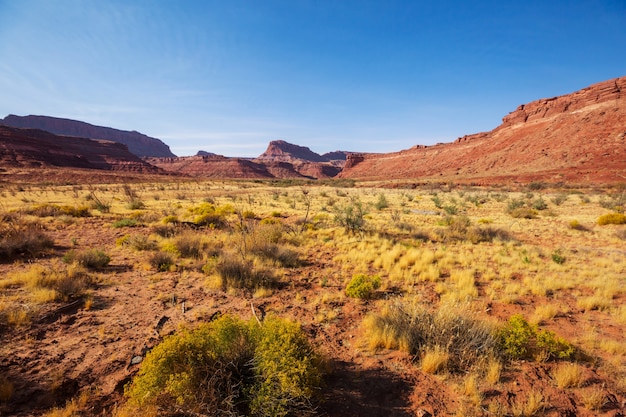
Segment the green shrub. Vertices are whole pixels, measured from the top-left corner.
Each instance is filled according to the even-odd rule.
[[[445,205],[447,206],[443,206],[443,210],[449,215],[454,215],[458,214],[458,207],[455,205]]]
[[[378,210],[382,210],[386,208],[388,208],[389,205],[385,195],[382,193],[380,194],[379,194],[377,202],[375,204],[375,208]]]
[[[599,217],[598,222],[599,225],[605,225],[612,224],[617,225],[626,224],[626,215],[621,213],[609,213],[603,215]]]
[[[313,400],[321,381],[321,376],[316,355],[298,324],[270,316],[261,324],[251,320],[244,321],[228,316],[222,316],[215,321],[168,337],[147,354],[139,372],[125,391],[130,406],[144,408],[159,405],[161,415],[201,415],[224,416],[240,415],[269,416],[305,415],[313,413]]]
[[[139,222],[135,219],[128,218],[124,218],[116,221],[111,225],[115,228],[128,227],[134,227],[139,226]]]
[[[507,211],[510,213],[515,210],[520,208],[525,207],[526,204],[524,200],[520,199],[514,199],[510,201],[509,202],[507,206]]]
[[[554,262],[558,264],[564,264],[566,260],[565,256],[562,254],[561,250],[557,250],[552,253],[551,257],[553,261]]]
[[[362,233],[365,228],[365,215],[367,214],[362,204],[359,200],[353,199],[351,204],[338,208],[335,212],[335,223],[345,228],[348,233]]]
[[[547,203],[540,197],[541,198],[539,198],[533,202],[532,207],[535,210],[539,210],[539,211],[547,209],[548,207]]]
[[[511,358],[516,359],[526,359],[530,358],[539,359],[568,359],[574,354],[575,348],[568,342],[549,331],[540,329],[535,325],[529,324],[520,314],[510,317],[506,325],[499,331],[498,335],[500,346],[504,353]]]
[[[568,195],[566,194],[559,194],[554,197],[553,197],[551,201],[556,205],[559,206],[565,202],[568,198]]]
[[[379,276],[370,276],[363,274],[357,274],[351,279],[346,288],[346,295],[350,297],[355,298],[366,299],[371,298],[373,292],[380,287],[381,281]]]

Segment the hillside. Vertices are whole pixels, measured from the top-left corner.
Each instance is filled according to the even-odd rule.
[[[159,169],[145,162],[128,151],[125,145],[109,141],[62,136],[35,129],[23,129],[0,125],[0,168],[49,168],[53,167],[72,168],[141,173],[160,173]]]
[[[340,158],[346,154],[338,151],[332,154],[335,159],[319,155],[308,148],[281,141],[271,141],[266,151],[255,159],[225,157],[200,150],[196,156],[167,158],[149,158],[148,161],[152,164],[170,172],[196,177],[209,178],[252,178],[256,179],[267,178],[301,178],[314,179],[331,178],[335,176],[341,171],[341,166],[346,162]]]
[[[105,127],[92,125],[81,121],[45,116],[23,116],[9,115],[3,119],[0,119],[0,125],[4,125],[21,128],[38,129],[59,135],[74,136],[84,138],[109,140],[115,142],[121,143],[127,146],[130,152],[139,157],[172,157],[176,156],[170,150],[169,146],[158,139],[150,137],[135,131],[126,131]]]
[[[381,154],[350,154],[340,177],[346,178],[380,180],[397,179],[463,181],[479,183],[544,180],[554,182],[564,181],[581,183],[594,182],[626,182],[626,76],[596,84],[568,95],[535,101],[521,106],[503,118],[503,123],[495,129],[489,132],[465,136],[452,143],[429,146],[417,146],[400,152]]]

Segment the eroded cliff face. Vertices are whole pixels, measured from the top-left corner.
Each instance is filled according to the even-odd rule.
[[[503,123],[492,131],[463,136],[452,143],[429,146],[418,146],[404,151],[385,154],[351,154],[340,177],[362,179],[421,179],[474,182],[478,183],[543,180],[550,181],[595,182],[624,182],[626,175],[626,77],[596,84],[571,94],[554,98],[538,100],[521,106],[503,118]]]
[[[37,129],[42,130],[59,135],[72,136],[84,138],[108,140],[126,145],[130,152],[139,157],[175,157],[168,146],[159,139],[153,138],[135,131],[126,131],[105,127],[92,125],[88,123],[74,120],[44,116],[22,116],[10,115],[5,118],[0,120],[0,124],[20,128]]]
[[[55,135],[45,131],[33,129],[23,129],[0,125],[0,165],[6,167],[23,167],[27,168],[46,167],[80,168],[86,169],[143,173],[162,173],[159,169],[147,163],[131,153],[125,145],[110,141]]]
[[[623,100],[626,89],[626,77],[623,77],[598,83],[568,95],[538,100],[520,106],[515,110],[503,118],[502,128],[513,126],[522,123],[532,122],[557,116],[566,113],[571,113],[585,109],[589,109],[595,105],[600,105],[614,101]]]

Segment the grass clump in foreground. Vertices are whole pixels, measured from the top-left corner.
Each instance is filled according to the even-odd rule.
[[[494,331],[490,325],[474,318],[470,312],[455,304],[447,304],[435,311],[431,311],[420,305],[397,302],[387,307],[379,314],[369,316],[364,323],[369,339],[370,347],[375,348],[379,347],[403,350],[413,355],[422,357],[424,371],[437,372],[446,369],[455,372],[467,371],[476,365],[480,365],[499,354],[498,340]]]
[[[194,329],[187,329],[167,338],[147,355],[138,374],[126,389],[127,404],[126,409],[141,411],[158,408],[158,415],[168,416],[181,415],[212,415],[219,416],[242,415],[266,416],[307,415],[314,413],[312,404],[321,382],[319,360],[298,323],[271,316],[261,323],[251,320],[245,321],[229,316],[222,316],[213,322],[200,325]]]

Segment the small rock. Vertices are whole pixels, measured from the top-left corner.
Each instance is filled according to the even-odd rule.
[[[142,362],[143,358],[143,356],[136,355],[138,356],[134,356],[131,360],[131,365],[136,365]]]
[[[421,409],[417,411],[416,414],[417,417],[432,417],[432,414],[425,410]]]

